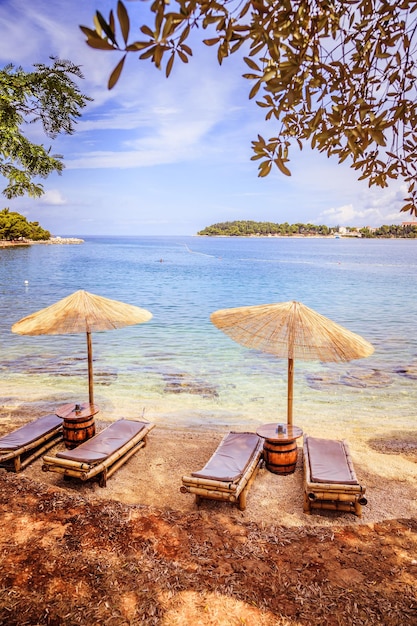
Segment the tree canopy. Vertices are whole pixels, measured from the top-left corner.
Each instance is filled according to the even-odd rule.
[[[254,98],[273,127],[273,135],[267,139],[260,135],[253,142],[253,160],[259,161],[259,176],[268,176],[274,163],[284,175],[289,175],[290,150],[296,145],[301,149],[306,144],[343,162],[347,161],[370,186],[388,187],[390,180],[400,179],[406,182],[408,192],[401,210],[417,215],[417,191],[414,185],[416,173],[416,129],[417,117],[415,60],[416,55],[417,5],[415,0],[233,0],[176,0],[173,4],[163,0],[152,0],[148,23],[139,25],[140,38],[130,38],[130,17],[125,5],[119,0],[116,11],[111,10],[107,19],[98,10],[94,17],[94,28],[80,26],[90,46],[97,49],[124,52],[110,77],[108,85],[111,89],[120,78],[127,53],[138,53],[140,59],[149,60],[169,76],[176,59],[186,64],[192,55],[190,33],[201,34],[202,41],[215,49],[220,64],[230,55],[241,54],[247,67],[244,77],[250,81],[249,98]]]
[[[11,212],[7,207],[0,212],[0,239],[15,241],[21,239],[28,239],[34,241],[48,240],[50,237],[50,232],[41,227],[38,222],[28,222],[26,217],[16,212]]]
[[[318,225],[298,223],[297,224],[265,222],[259,222],[251,220],[239,220],[237,221],[230,221],[218,223],[209,226],[198,232],[197,235],[216,236],[262,236],[277,235],[281,236],[304,235],[314,235],[327,236],[336,231],[337,227],[332,229],[324,225]]]
[[[328,237],[333,235],[342,231],[345,236],[371,238],[417,238],[417,224],[412,223],[400,225],[384,225],[378,228],[372,228],[366,227],[362,228],[350,227],[345,227],[343,230],[338,227],[329,227],[325,225],[315,225],[310,223],[306,224],[302,223],[291,224],[287,223],[260,222],[249,220],[240,220],[236,221],[230,221],[213,224],[198,232],[197,235],[202,236],[217,236],[240,237],[256,236],[260,237],[271,236],[289,237],[294,236],[323,236]]]
[[[90,99],[81,93],[72,77],[83,78],[79,67],[66,60],[52,59],[53,63],[49,66],[35,63],[33,72],[26,72],[21,68],[10,64],[0,70],[0,174],[9,181],[2,193],[9,199],[27,194],[33,197],[39,197],[43,192],[43,186],[32,179],[38,177],[45,179],[54,171],[61,172],[64,166],[61,155],[50,155],[50,149],[32,142],[26,137],[23,131],[24,125],[40,122],[47,137],[54,139],[60,133],[73,134],[77,118]]]

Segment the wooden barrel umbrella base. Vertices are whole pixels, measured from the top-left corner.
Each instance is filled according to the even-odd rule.
[[[94,416],[99,410],[95,404],[88,403],[82,404],[67,404],[62,406],[57,409],[56,414],[63,419],[63,438],[65,445],[68,449],[72,449],[93,437],[96,431]]]
[[[283,475],[293,474],[296,468],[298,452],[296,440],[290,441],[275,441],[265,440],[264,445],[264,457],[266,468],[273,473]]]
[[[76,419],[64,419],[63,424],[63,438],[65,445],[68,449],[72,449],[91,438],[95,435],[96,430],[94,416],[87,417]]]
[[[291,424],[273,423],[261,425],[256,431],[258,435],[264,438],[264,446],[263,453],[266,469],[273,473],[283,475],[294,473],[296,468],[298,453],[296,439],[304,434],[302,429],[297,426]]]

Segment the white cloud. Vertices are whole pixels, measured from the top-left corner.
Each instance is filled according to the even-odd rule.
[[[321,213],[318,218],[318,222],[326,224],[330,226],[334,226],[338,225],[343,226],[361,227],[366,226],[376,226],[381,225],[381,212],[376,209],[355,209],[352,204],[346,205],[326,210]]]
[[[68,203],[59,190],[52,189],[45,191],[42,197],[42,204],[55,206],[64,205]]]
[[[360,227],[365,226],[377,227],[383,224],[391,224],[400,223],[407,220],[407,215],[400,212],[405,192],[404,186],[398,183],[397,188],[391,189],[385,189],[373,188],[369,190],[367,194],[361,194],[357,200],[357,204],[348,204],[330,208],[321,212],[316,220],[321,223],[325,223],[331,226],[337,225],[356,226]]]
[[[144,167],[171,163],[177,160],[179,156],[163,150],[151,150],[149,149],[145,151],[110,152],[91,152],[83,156],[66,161],[66,169],[82,169],[86,168],[95,169],[100,169],[113,168],[118,169]]]
[[[110,107],[109,102],[103,112],[97,110],[86,116],[77,124],[77,133],[82,142],[77,144],[77,150],[72,157],[66,158],[66,165],[69,169],[82,168],[129,168],[180,162],[186,159],[207,158],[210,154],[224,151],[227,138],[234,136],[230,128],[217,132],[219,125],[223,125],[228,118],[233,94],[231,85],[218,87],[218,77],[207,74],[199,81],[191,81],[191,87],[186,89],[183,77],[179,80],[173,81],[168,91],[165,81],[162,85],[157,81],[150,84],[147,92],[140,97],[136,94],[134,99],[121,98]],[[230,153],[233,148],[233,140],[227,144],[226,151]],[[122,131],[115,135],[112,131]],[[240,137],[239,142],[246,141]]]

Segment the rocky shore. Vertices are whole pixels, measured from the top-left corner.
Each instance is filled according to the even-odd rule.
[[[84,240],[79,238],[63,238],[58,236],[56,237],[51,237],[49,240],[33,242],[31,243],[56,244],[60,245],[71,244],[79,244],[84,243]]]
[[[0,240],[0,247],[7,247],[24,246],[40,244],[47,244],[51,245],[56,244],[60,245],[71,244],[80,244],[84,243],[84,240],[79,238],[63,238],[58,236],[56,237],[51,237],[50,239],[46,240],[33,241],[28,239],[23,240],[15,241]]]

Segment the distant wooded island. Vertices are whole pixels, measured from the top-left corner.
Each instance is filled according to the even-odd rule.
[[[365,227],[361,228],[353,227],[329,227],[325,225],[319,225],[298,223],[290,224],[286,222],[281,224],[268,222],[245,221],[240,220],[217,223],[207,227],[196,234],[200,236],[258,237],[322,237],[389,238],[417,238],[417,222],[405,222],[400,225],[384,225],[378,228]]]

